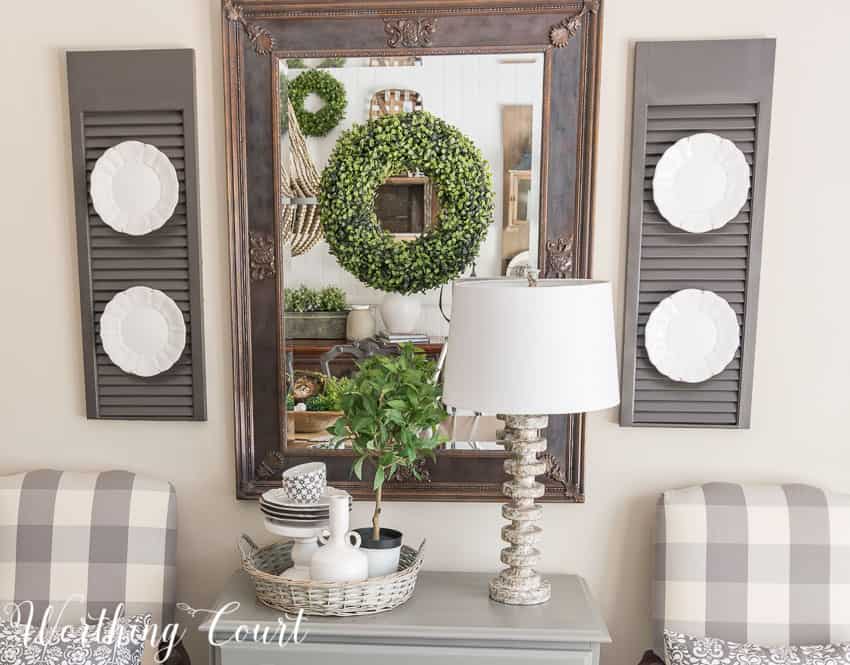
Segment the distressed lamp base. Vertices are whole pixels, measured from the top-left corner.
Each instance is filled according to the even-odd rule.
[[[546,602],[551,596],[551,586],[533,569],[540,561],[540,551],[534,546],[541,540],[542,530],[537,524],[542,515],[542,507],[533,502],[545,493],[544,485],[535,481],[535,476],[545,473],[545,462],[538,459],[539,455],[546,451],[547,441],[539,432],[548,426],[548,416],[499,415],[499,419],[506,423],[501,438],[512,457],[504,462],[505,472],[514,478],[502,484],[502,491],[511,501],[502,507],[502,516],[512,523],[502,528],[502,539],[510,545],[501,551],[501,561],[508,566],[490,582],[490,598],[498,602],[514,605],[534,605]]]

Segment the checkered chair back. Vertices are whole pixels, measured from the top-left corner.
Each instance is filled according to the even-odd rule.
[[[39,470],[21,474],[0,477],[0,603],[32,601],[37,622],[49,604],[54,608],[49,622],[76,623],[84,613],[97,617],[103,609],[111,617],[117,604],[125,603],[127,615],[150,613],[155,623],[162,626],[172,621],[175,601],[176,497],[172,484],[121,471],[86,473]],[[65,606],[61,618],[56,615]]]
[[[656,653],[663,654],[663,629],[767,646],[818,644],[850,640],[850,496],[835,494],[807,485],[746,485],[716,483],[666,492],[658,502],[654,617]]]

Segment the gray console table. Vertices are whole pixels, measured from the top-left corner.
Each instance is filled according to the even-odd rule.
[[[424,571],[420,575],[413,599],[391,612],[368,616],[345,618],[304,617],[301,632],[307,635],[301,644],[289,644],[282,648],[271,638],[267,645],[254,638],[255,625],[274,631],[282,614],[257,604],[250,578],[240,571],[232,577],[216,601],[215,609],[236,601],[240,609],[216,621],[212,636],[219,645],[210,647],[210,665],[422,665],[454,663],[468,665],[598,665],[600,644],[610,642],[608,630],[584,580],[576,576],[551,576],[552,599],[541,606],[515,607],[498,604],[488,598],[488,574]],[[209,634],[214,622],[206,621],[199,629]],[[240,640],[232,639],[241,625]]]

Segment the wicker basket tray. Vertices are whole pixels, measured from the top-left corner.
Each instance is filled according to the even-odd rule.
[[[399,571],[389,575],[369,579],[362,582],[338,583],[288,580],[278,575],[294,564],[291,557],[292,542],[281,542],[260,548],[248,537],[243,535],[239,545],[243,569],[252,578],[258,601],[264,605],[281,611],[293,613],[303,610],[305,615],[320,616],[354,616],[380,613],[394,609],[407,601],[412,595],[423,560],[425,540],[416,551],[406,545],[401,548]]]

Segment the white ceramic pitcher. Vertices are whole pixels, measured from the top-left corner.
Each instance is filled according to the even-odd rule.
[[[320,541],[324,545],[313,555],[310,565],[310,577],[313,581],[332,582],[352,582],[365,580],[368,576],[368,560],[365,554],[360,551],[360,535],[349,531],[349,498],[347,494],[330,495],[329,523],[330,535],[322,534]]]

